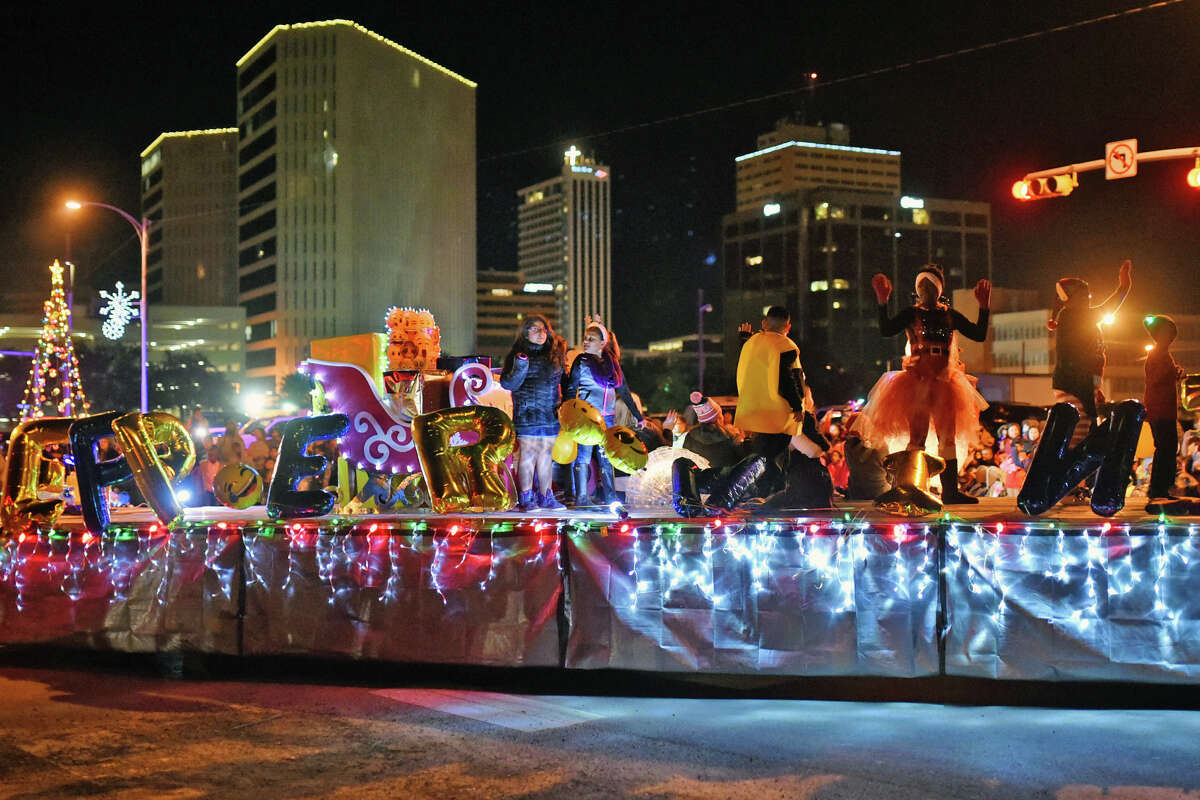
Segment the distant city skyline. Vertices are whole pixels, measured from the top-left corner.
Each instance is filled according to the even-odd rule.
[[[844,4],[743,10],[736,15],[694,13],[666,7],[597,28],[568,7],[523,19],[510,15],[386,9],[351,2],[336,12],[478,82],[478,268],[513,269],[517,259],[514,191],[548,174],[570,141],[613,166],[613,325],[631,346],[692,329],[697,283],[712,297],[719,283],[719,221],[735,199],[734,157],[777,120],[795,113],[811,122],[844,121],[862,146],[904,152],[904,194],[972,199],[993,204],[995,282],[1050,293],[1055,277],[1073,273],[1103,284],[1126,255],[1135,261],[1133,305],[1167,312],[1200,303],[1200,291],[1191,280],[1200,248],[1200,193],[1183,185],[1185,169],[1149,164],[1135,179],[1109,182],[1091,174],[1069,199],[1019,205],[1009,193],[1012,182],[1027,171],[1099,157],[1106,141],[1138,136],[1143,149],[1200,145],[1200,114],[1191,84],[1200,67],[1200,19],[1186,2],[1049,33],[1050,29],[1132,8],[1133,2],[1096,0],[1059,8],[1029,1],[973,6],[935,0],[916,9],[850,0]],[[236,59],[275,25],[330,17],[318,3],[263,3],[179,24],[90,8],[66,19],[49,8],[11,7],[1,12],[12,43],[0,57],[15,80],[3,164],[4,275],[8,280],[65,254],[67,234],[82,281],[106,286],[137,271],[137,247],[118,219],[86,214],[68,222],[57,210],[68,190],[136,211],[139,199],[137,153],[160,132],[235,125],[229,98]],[[1025,37],[991,49],[973,47],[1016,37]],[[920,63],[913,62],[961,50],[963,55]]]

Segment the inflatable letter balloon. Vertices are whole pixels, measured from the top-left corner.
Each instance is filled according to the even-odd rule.
[[[132,412],[118,417],[112,423],[112,429],[138,488],[161,522],[168,524],[183,511],[172,488],[191,471],[195,463],[195,447],[189,432],[177,418],[164,412]],[[168,452],[160,456],[156,449],[163,445]]]
[[[1098,473],[1092,495],[1092,510],[1100,516],[1111,516],[1123,508],[1125,490],[1128,484],[1139,432],[1145,414],[1144,407],[1138,401],[1128,400],[1117,405],[1106,422],[1095,429],[1073,450],[1068,447],[1079,416],[1078,410],[1072,404],[1060,403],[1052,407],[1017,500],[1018,507],[1027,515],[1039,515],[1045,513],[1093,473]]]
[[[69,436],[77,473],[82,514],[86,528],[93,533],[101,533],[109,523],[109,508],[104,492],[105,487],[132,478],[132,472],[125,457],[121,456],[101,462],[96,461],[96,443],[102,438],[114,436],[113,423],[122,416],[122,412],[109,412],[75,419],[70,427]]]
[[[1133,464],[1137,443],[1146,413],[1143,405],[1135,400],[1127,400],[1118,404],[1111,414],[1108,424],[1110,428],[1102,460],[1096,475],[1090,504],[1093,512],[1101,516],[1110,517],[1122,510],[1125,502],[1126,491],[1133,472]]]
[[[939,511],[943,508],[940,500],[928,490],[929,479],[945,470],[945,461],[921,450],[907,450],[892,453],[885,458],[884,467],[892,488],[875,499],[875,506],[886,513],[912,517]]]
[[[505,511],[515,505],[515,499],[500,470],[504,460],[514,449],[515,433],[510,419],[503,411],[486,405],[445,409],[415,418],[412,428],[417,451],[433,511],[438,514],[478,509],[489,511]],[[452,446],[451,439],[456,433],[475,433],[479,439],[473,444]]]
[[[59,417],[43,417],[22,422],[13,432],[10,441],[3,494],[0,504],[0,519],[5,533],[11,536],[30,531],[39,526],[52,526],[62,511],[64,501],[60,498],[42,500],[38,498],[39,477],[44,463],[43,448],[56,444],[66,444],[72,419]],[[52,478],[61,474],[63,467],[59,461],[48,465]]]
[[[284,424],[277,458],[267,494],[267,514],[271,519],[319,516],[329,513],[336,499],[335,494],[322,490],[298,490],[297,486],[302,479],[319,475],[325,470],[327,460],[324,456],[304,454],[313,441],[341,437],[349,428],[349,418],[343,413],[293,419]]]

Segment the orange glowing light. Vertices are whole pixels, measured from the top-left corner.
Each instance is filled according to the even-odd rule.
[[[1195,167],[1187,173],[1187,182],[1190,187],[1195,188],[1200,188],[1200,159],[1198,159]]]
[[[1012,193],[1015,198],[1019,200],[1028,200],[1031,196],[1031,187],[1029,181],[1021,180],[1014,183],[1012,189]]]

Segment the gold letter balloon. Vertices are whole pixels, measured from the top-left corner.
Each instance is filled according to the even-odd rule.
[[[180,514],[182,509],[174,493],[172,484],[180,482],[190,471],[195,463],[195,447],[189,432],[177,418],[164,412],[151,412],[146,414],[131,412],[113,421],[112,426],[118,442],[138,488],[161,522],[168,524]],[[159,456],[157,446],[166,446],[166,455]]]
[[[514,450],[515,435],[511,420],[502,410],[486,406],[468,406],[437,411],[417,417],[413,422],[412,431],[416,449],[434,512],[439,514],[471,510],[504,511],[515,505],[515,499],[502,472],[504,459]],[[451,444],[456,434],[467,434],[476,440],[470,444]]]
[[[52,526],[63,510],[62,497],[43,500],[37,496],[40,484],[56,484],[61,489],[64,468],[61,461],[44,459],[43,451],[47,446],[67,444],[71,418],[43,417],[22,422],[13,432],[10,441],[3,496],[0,502],[0,515],[5,533],[12,536],[31,531],[40,526]]]

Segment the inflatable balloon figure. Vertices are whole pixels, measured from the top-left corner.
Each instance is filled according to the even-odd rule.
[[[431,312],[425,309],[392,307],[387,313],[385,321],[388,329],[388,352],[389,370],[420,370],[435,369],[440,355],[440,330]]]

